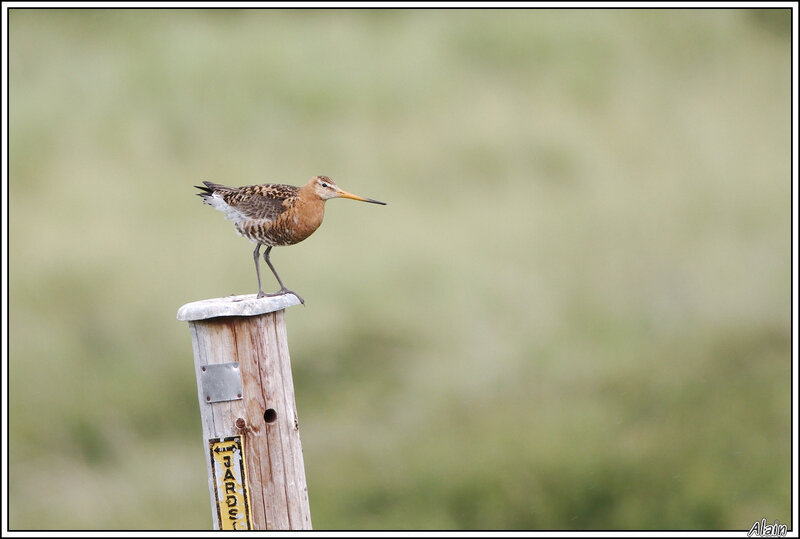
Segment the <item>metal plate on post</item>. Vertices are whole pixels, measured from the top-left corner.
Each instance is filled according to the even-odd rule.
[[[204,400],[209,403],[237,400],[242,399],[242,381],[238,362],[230,362],[232,363],[213,364],[201,366],[201,378]]]

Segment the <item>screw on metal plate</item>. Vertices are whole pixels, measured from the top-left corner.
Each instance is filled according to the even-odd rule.
[[[214,364],[205,365],[201,367],[201,378],[204,400],[209,403],[236,400],[242,399],[242,381],[238,362],[230,362],[232,363]]]

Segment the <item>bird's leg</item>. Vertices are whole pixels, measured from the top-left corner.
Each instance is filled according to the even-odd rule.
[[[257,246],[254,251],[254,260],[256,269],[258,284],[258,291],[257,298],[265,297],[266,295],[262,289],[260,273],[259,261],[260,255],[260,251],[262,244],[257,242]]]
[[[289,290],[284,284],[278,274],[276,270],[270,260],[269,256],[272,246],[267,246],[267,247],[264,253],[264,259],[278,281],[281,287],[280,291],[276,293],[272,294],[264,294],[267,296],[275,296],[290,293],[296,296],[304,306],[304,302],[303,298],[293,291]]]

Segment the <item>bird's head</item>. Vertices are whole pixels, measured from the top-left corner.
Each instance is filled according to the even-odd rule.
[[[319,198],[324,201],[333,198],[345,198],[377,204],[385,205],[386,203],[352,194],[342,190],[336,185],[332,179],[326,176],[316,176],[310,180],[308,185]]]

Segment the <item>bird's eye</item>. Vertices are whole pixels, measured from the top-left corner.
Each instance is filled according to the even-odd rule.
[[[330,186],[326,183],[324,182],[320,185],[324,188],[326,188]]]

